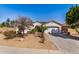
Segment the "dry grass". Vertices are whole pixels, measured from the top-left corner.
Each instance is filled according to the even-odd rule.
[[[72,34],[74,35],[75,33],[75,35],[78,34],[75,30],[76,29],[69,28],[68,31]]]
[[[6,31],[10,31],[13,30],[14,32],[15,28],[11,28],[3,27],[4,28],[0,28],[0,33],[2,33]]]
[[[74,30],[76,29],[69,28],[68,30],[72,36],[79,36],[79,34]],[[79,29],[78,28],[78,30],[79,30]]]
[[[37,37],[32,34],[29,34],[27,37],[26,35],[23,41],[18,41],[18,39],[22,39],[23,38],[19,38],[17,37],[12,39],[6,40],[4,38],[5,36],[1,34],[0,35],[0,45],[3,46],[9,46],[13,47],[11,46],[16,47],[25,48],[29,48],[42,49],[47,49],[52,50],[50,49],[57,50],[56,46],[54,45],[55,44],[46,39],[44,45],[43,43],[39,43],[39,40],[40,42],[41,38]],[[1,27],[0,31],[2,29],[2,28]],[[3,29],[4,29],[4,28],[3,27]],[[5,27],[5,29],[6,29],[6,28]],[[8,29],[8,28],[7,27],[7,29]],[[10,29],[9,28],[9,30],[10,30]],[[11,30],[12,30],[12,29],[11,28]],[[2,31],[3,31],[4,30],[2,30]]]
[[[39,43],[39,41],[42,39],[38,37],[35,37],[33,34],[29,34],[29,35],[25,37],[23,41],[19,41],[17,40],[22,38],[16,38],[7,40],[3,39],[0,39],[0,45],[9,46],[17,47],[24,48],[30,48],[43,49],[52,49],[56,50],[57,49],[55,45],[49,41],[47,40],[46,39],[44,45],[43,43]]]

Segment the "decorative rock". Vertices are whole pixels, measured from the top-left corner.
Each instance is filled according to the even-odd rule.
[[[25,38],[21,38],[20,41],[23,41],[24,39]]]
[[[0,34],[0,39],[4,39],[6,37],[2,34]]]

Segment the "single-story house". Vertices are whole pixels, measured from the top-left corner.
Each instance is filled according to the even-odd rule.
[[[62,24],[59,23],[53,20],[46,22],[40,22],[36,21],[38,22],[33,22],[34,29],[36,26],[41,26],[42,25],[47,27],[47,30],[45,30],[45,33],[53,33],[51,32],[56,33],[61,32],[62,28]]]
[[[39,22],[33,22],[33,27],[35,28],[37,26],[41,26],[43,24]]]
[[[65,23],[62,25],[62,32],[64,33],[68,33],[68,28],[72,27],[71,26]]]
[[[47,26],[48,29],[44,32],[47,33],[57,33],[61,32],[62,24],[59,23],[53,20],[51,21],[50,21],[43,25],[46,26]]]
[[[62,28],[63,25],[53,20],[52,21],[44,22],[32,22],[33,26],[29,26],[29,28],[27,26],[25,32],[29,31],[29,29],[34,29],[36,26],[41,26],[42,25],[47,27],[47,30],[46,28],[45,33],[57,33],[61,32]],[[16,29],[16,31],[17,31],[17,30]]]

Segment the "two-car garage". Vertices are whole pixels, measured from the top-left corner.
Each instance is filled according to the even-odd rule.
[[[47,26],[47,30],[45,30],[45,33],[60,33],[61,31],[61,27],[63,26],[59,23],[55,21],[50,21],[52,22],[48,22],[48,23],[44,25]]]

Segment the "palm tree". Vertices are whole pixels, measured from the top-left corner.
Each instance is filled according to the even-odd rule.
[[[76,33],[77,31],[79,35],[79,32],[77,28],[77,27],[79,23],[79,6],[77,4],[76,6],[72,6],[66,14],[66,23],[76,30]]]

